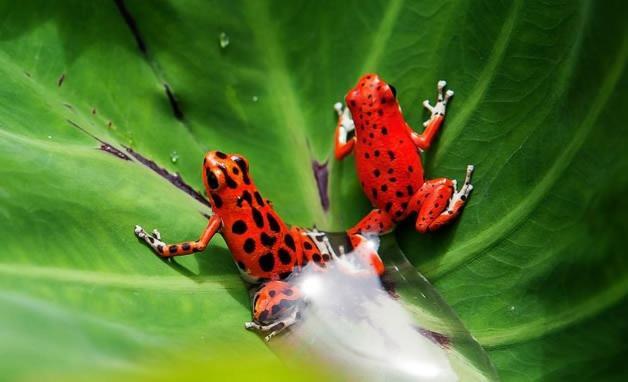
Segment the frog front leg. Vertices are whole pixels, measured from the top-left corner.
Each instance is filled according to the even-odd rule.
[[[423,106],[431,112],[431,116],[423,125],[425,128],[422,134],[418,134],[410,129],[411,136],[413,141],[418,148],[422,150],[427,150],[430,146],[435,136],[438,132],[444,120],[446,112],[446,107],[449,100],[455,93],[451,90],[444,91],[447,82],[442,80],[437,83],[438,96],[437,94],[437,102],[435,106],[431,106],[428,100],[423,101]]]
[[[188,241],[175,244],[168,244],[162,241],[158,231],[154,230],[152,234],[148,234],[141,226],[136,225],[134,231],[137,237],[145,241],[160,257],[169,257],[187,255],[205,250],[212,237],[218,232],[222,225],[221,219],[216,215],[212,215],[209,220],[207,226],[202,233],[199,239],[195,241]]]
[[[470,193],[473,189],[471,182],[471,176],[474,169],[474,165],[468,165],[464,182],[460,190],[456,191],[456,181],[451,179],[443,178],[435,179],[426,181],[410,200],[405,216],[416,214],[416,219],[415,226],[416,230],[422,233],[439,229],[442,226],[452,221],[458,216],[466,202]]]
[[[341,160],[353,150],[356,140],[355,135],[348,139],[349,134],[355,130],[355,126],[348,108],[344,107],[342,103],[338,102],[334,106],[338,116],[338,120],[334,138],[335,146],[334,154],[337,160]]]

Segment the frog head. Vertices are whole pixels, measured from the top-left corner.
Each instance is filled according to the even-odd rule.
[[[393,111],[397,111],[399,108],[396,97],[396,89],[384,81],[376,74],[366,74],[360,78],[356,86],[347,93],[345,100],[351,112],[358,125],[362,119],[371,119],[370,117],[376,116],[381,117],[388,112]]]
[[[210,196],[210,202],[214,211],[219,210],[226,204],[235,203],[242,194],[243,189],[252,187],[252,182],[249,176],[249,165],[247,160],[242,156],[238,154],[226,154],[220,151],[208,151],[205,156],[203,164],[203,173],[202,177],[208,196]]]

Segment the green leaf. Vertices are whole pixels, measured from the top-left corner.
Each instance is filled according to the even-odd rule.
[[[210,148],[242,153],[250,159],[256,182],[287,222],[333,230],[346,229],[370,210],[356,179],[352,158],[339,163],[330,158],[335,120],[331,108],[365,71],[376,71],[396,86],[407,120],[417,129],[426,116],[418,101],[434,97],[436,80],[446,78],[456,94],[437,142],[425,155],[426,176],[462,179],[466,163],[476,164],[473,194],[459,221],[437,233],[419,236],[408,223],[397,230],[398,241],[415,266],[431,280],[490,355],[503,380],[621,379],[621,370],[608,366],[628,350],[618,339],[626,333],[628,267],[622,241],[627,235],[628,158],[626,129],[628,30],[625,22],[626,6],[621,1],[443,1],[297,2],[271,1],[205,2],[79,1],[0,2],[0,176],[0,339],[0,374],[7,376],[41,376],[38,371],[66,373],[89,371],[140,373],[158,360],[174,360],[174,370],[211,372],[213,366],[244,353],[261,376],[281,367],[267,347],[240,325],[249,318],[248,297],[223,241],[216,239],[205,253],[179,260],[180,267],[158,261],[132,234],[134,224],[158,228],[167,240],[195,239],[205,225],[207,208],[141,164],[99,150],[101,144],[75,125],[119,149],[129,146],[201,190],[200,166],[203,153]],[[312,171],[312,161],[329,162],[331,209],[323,210]],[[228,35],[229,45],[220,47],[220,33]],[[201,276],[186,278],[186,269]]]

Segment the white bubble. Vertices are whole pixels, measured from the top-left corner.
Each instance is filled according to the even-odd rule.
[[[177,163],[179,156],[176,151],[173,151],[170,155],[170,159],[172,163]]]
[[[221,32],[219,36],[219,43],[221,48],[224,49],[230,44],[230,40],[228,35],[224,32]]]
[[[313,274],[301,279],[299,286],[301,291],[306,297],[311,298],[316,298],[320,297],[324,287],[323,282],[317,275]]]

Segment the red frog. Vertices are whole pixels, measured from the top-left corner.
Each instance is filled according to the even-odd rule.
[[[391,231],[398,222],[411,217],[415,219],[415,229],[422,233],[438,229],[458,216],[473,188],[470,182],[474,166],[468,165],[463,186],[457,192],[455,180],[444,178],[425,180],[420,152],[428,149],[443,122],[448,101],[455,94],[450,90],[445,91],[446,81],[438,81],[438,98],[435,106],[431,106],[427,100],[422,104],[431,112],[431,117],[424,123],[425,131],[421,134],[415,133],[405,120],[396,97],[396,90],[375,74],[365,74],[355,87],[348,92],[345,99],[348,110],[339,103],[335,105],[339,118],[335,136],[335,156],[339,161],[354,150],[357,173],[363,190],[375,209],[348,231],[352,244],[356,247],[363,239],[362,234],[383,234]],[[347,137],[351,131],[355,133],[352,137]]]
[[[296,286],[284,280],[310,262],[323,271],[327,262],[336,256],[329,242],[322,233],[297,227],[289,227],[277,214],[269,201],[261,196],[250,175],[248,161],[240,155],[211,150],[204,158],[202,176],[213,213],[199,239],[174,244],[162,241],[160,233],[156,230],[149,234],[140,226],[135,226],[135,235],[147,243],[160,257],[169,258],[204,251],[216,233],[221,233],[242,276],[247,282],[260,285],[253,299],[253,322],[246,323],[246,328],[262,331],[270,331],[267,340],[295,322],[299,315],[302,294]]]

